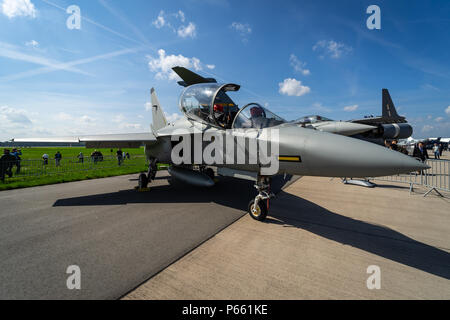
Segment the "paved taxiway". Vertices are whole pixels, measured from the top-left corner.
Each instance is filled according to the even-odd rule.
[[[371,189],[343,184],[337,179],[305,177],[292,185],[271,202],[271,215],[266,223],[257,223],[247,215],[221,232],[129,294],[124,299],[390,299],[450,299],[450,200],[433,195],[423,198],[424,190],[416,189],[417,193],[410,195],[408,186],[389,183],[379,183],[379,188]],[[368,277],[367,268],[372,265],[379,266],[381,271],[381,290],[369,290],[366,284]]]
[[[205,190],[177,184],[170,185],[164,177],[168,172],[160,172],[150,192],[139,193],[133,189],[136,184],[135,175],[0,192],[0,299],[47,299],[51,298],[66,299],[110,299],[119,298],[242,216],[254,189],[251,182],[239,180],[229,183],[219,183],[215,188]],[[81,290],[69,291],[66,286],[66,268],[71,265],[78,265],[81,269]]]

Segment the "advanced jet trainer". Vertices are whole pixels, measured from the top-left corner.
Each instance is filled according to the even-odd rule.
[[[393,140],[406,139],[412,136],[413,132],[413,128],[404,117],[399,116],[391,97],[388,89],[382,89],[382,115],[377,117],[372,116],[354,120],[344,121],[337,121],[318,115],[305,116],[293,121],[301,126],[318,130],[352,137],[383,145],[385,140]],[[188,69],[181,67],[177,67],[173,69],[183,80],[178,83],[183,86],[204,83],[217,83],[216,79],[212,78],[205,78]]]
[[[153,88],[151,92],[153,121],[149,133],[102,135],[65,138],[37,139],[15,139],[15,142],[61,142],[72,143],[84,142],[88,148],[137,148],[145,145],[145,153],[150,163],[148,173],[142,173],[139,177],[139,185],[142,189],[154,180],[158,163],[170,164],[169,172],[174,178],[199,187],[212,187],[215,183],[214,178],[215,174],[240,178],[253,177],[258,194],[248,204],[248,212],[253,219],[263,221],[268,214],[269,200],[274,196],[271,191],[272,178],[278,175],[320,176],[325,177],[372,177],[393,175],[427,169],[429,167],[415,159],[368,142],[340,135],[304,128],[295,123],[287,121],[255,102],[246,103],[240,107],[228,96],[239,91],[241,86],[231,83],[218,83],[213,79],[199,77],[179,82],[183,89],[179,101],[179,107],[184,117],[169,125]],[[173,69],[179,74],[187,69],[177,67]]]
[[[388,89],[382,89],[382,115],[377,117],[367,117],[360,119],[345,121],[336,121],[318,115],[302,117],[294,122],[305,127],[311,127],[321,131],[334,133],[352,137],[383,145],[385,140],[395,140],[406,139],[412,136],[413,132],[413,128],[404,117],[399,116],[391,97]]]

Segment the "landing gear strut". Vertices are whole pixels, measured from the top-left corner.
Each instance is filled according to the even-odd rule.
[[[157,171],[157,160],[153,158],[150,162],[148,170],[148,174],[142,173],[139,176],[139,180],[138,187],[140,190],[145,189],[148,187],[148,183],[149,183],[155,179]]]
[[[269,206],[269,200],[276,196],[270,192],[270,186],[271,182],[270,178],[267,178],[258,176],[256,185],[255,186],[259,194],[254,198],[256,199],[251,200],[248,206],[248,212],[252,218],[258,221],[264,221],[267,217]]]

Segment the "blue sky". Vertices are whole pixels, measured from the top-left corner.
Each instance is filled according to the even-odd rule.
[[[381,114],[381,88],[388,88],[400,114],[405,115],[414,126],[416,138],[450,136],[450,1],[275,1],[187,0],[183,1],[111,0],[68,1],[56,0],[0,0],[0,140],[22,137],[148,131],[152,113],[147,110],[150,88],[155,87],[168,117],[173,120],[180,114],[177,103],[181,90],[169,68],[176,64],[186,66],[205,76],[215,77],[220,81],[242,84],[241,92],[232,97],[241,105],[251,102],[259,102],[286,119],[291,120],[310,114],[320,114],[330,118],[346,120]],[[381,30],[369,30],[366,26],[368,5],[377,4],[381,10]],[[65,9],[75,4],[81,9],[81,29],[69,29],[65,23],[70,16]]]

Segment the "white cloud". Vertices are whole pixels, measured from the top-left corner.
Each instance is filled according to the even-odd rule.
[[[156,73],[155,77],[158,79],[163,79],[176,80],[180,78],[171,69],[176,66],[181,66],[189,69],[193,69],[197,71],[202,70],[202,65],[199,59],[195,58],[196,57],[190,58],[185,57],[182,55],[166,55],[165,50],[161,49],[158,52],[159,57],[157,58],[150,57],[149,66],[150,70]]]
[[[301,73],[306,76],[311,74],[310,70],[306,69],[306,63],[303,62],[298,60],[298,58],[293,54],[291,54],[290,59],[291,66],[293,67],[295,71]]]
[[[86,115],[84,115],[78,120],[83,124],[91,124],[95,123],[96,119],[93,118]]]
[[[177,113],[169,114],[165,113],[166,118],[169,123],[172,123],[182,118],[182,116],[181,115]]]
[[[32,47],[35,48],[39,47],[39,43],[35,40],[32,40],[27,42],[24,44],[28,47]]]
[[[423,125],[422,132],[424,132],[424,133],[432,131],[434,128],[433,126],[429,125],[425,125],[424,127]]]
[[[125,121],[125,119],[124,115],[120,114],[115,116],[114,116],[112,120],[112,122],[116,123],[120,123]]]
[[[234,29],[237,33],[238,32],[241,38],[244,43],[248,42],[248,36],[252,33],[252,29],[249,24],[245,23],[233,22],[230,26],[230,28]]]
[[[445,111],[446,114],[450,116],[450,106],[448,106]]]
[[[359,107],[358,105],[350,105],[352,106],[348,106],[344,107],[344,111],[348,112],[352,112],[356,111]]]
[[[178,13],[174,14],[176,15],[174,16],[180,20],[184,23],[185,21],[185,15],[183,11],[179,10]]]
[[[441,122],[445,119],[442,117],[438,117],[434,120],[437,122]]]
[[[77,125],[88,126],[94,125],[97,120],[87,115],[79,116],[75,116],[67,113],[61,112],[52,117],[54,120],[60,123],[65,123],[63,122],[70,123],[73,127],[73,125]]]
[[[216,66],[214,65],[207,64],[206,67],[211,70],[215,69]]]
[[[29,119],[28,114],[25,110],[17,109],[12,108],[7,106],[4,106],[0,107],[0,122],[2,125],[2,127],[9,128],[19,126],[23,127],[32,124],[32,121]]]
[[[1,8],[2,13],[11,19],[17,17],[22,16],[26,17],[27,16],[35,18],[37,12],[33,3],[29,0],[3,0]]]
[[[298,96],[298,97],[306,94],[310,92],[310,88],[302,85],[301,81],[296,80],[296,79],[289,78],[284,80],[284,82],[280,83],[279,84],[279,93],[290,96]]]
[[[142,125],[141,124],[131,123],[123,123],[119,124],[119,126],[120,129],[135,130],[140,130],[142,129]]]
[[[185,21],[186,21],[186,17],[183,11],[179,10],[177,13],[167,14],[162,10],[161,10],[158,16],[152,23],[157,29],[162,29],[160,28],[166,27],[170,29],[180,37],[183,38],[195,38],[197,33],[196,25],[192,22],[190,22],[186,25],[184,25]]]
[[[53,118],[57,121],[71,121],[75,119],[70,115],[66,113],[61,112],[61,113],[56,114]]]
[[[353,50],[352,47],[346,46],[345,44],[337,42],[333,40],[321,40],[316,43],[313,47],[313,51],[318,51],[322,53],[319,57],[323,59],[326,54],[332,58],[336,59],[340,58],[344,55],[349,53]]]
[[[166,25],[166,21],[164,17],[164,11],[160,11],[159,15],[158,16],[154,22],[152,23],[155,27],[159,29],[165,26]]]
[[[179,37],[186,38],[188,37],[195,38],[196,34],[196,25],[191,22],[186,26],[182,26],[178,29],[177,33]]]

